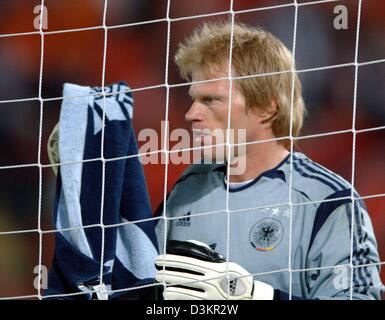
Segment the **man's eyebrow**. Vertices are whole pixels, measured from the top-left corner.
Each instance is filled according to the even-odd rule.
[[[194,99],[201,98],[199,99],[206,98],[221,99],[224,97],[221,94],[208,92],[200,92],[196,93],[189,91],[188,93],[191,98]]]

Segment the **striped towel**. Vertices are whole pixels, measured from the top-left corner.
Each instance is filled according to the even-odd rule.
[[[108,161],[109,159],[138,154],[138,149],[135,135],[131,122],[133,111],[133,99],[128,87],[124,82],[105,87],[106,96],[104,100],[101,88],[94,88],[65,83],[64,87],[59,126],[59,157],[62,164],[59,168],[54,210],[54,226],[60,231],[55,234],[55,253],[49,273],[48,288],[44,291],[45,296],[72,293],[85,293],[65,297],[73,299],[110,299],[115,296],[110,291],[151,283],[155,274],[154,260],[157,254],[157,245],[153,220],[136,223],[131,222],[152,217],[143,169],[137,157]],[[105,111],[104,142],[102,146],[103,107]]]

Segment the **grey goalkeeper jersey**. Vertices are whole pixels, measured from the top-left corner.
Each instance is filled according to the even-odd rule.
[[[379,276],[379,265],[372,265],[380,262],[376,241],[369,216],[362,200],[351,202],[351,185],[339,176],[316,163],[301,153],[293,153],[291,190],[290,191],[290,155],[275,168],[265,172],[255,179],[242,187],[231,189],[226,199],[225,165],[192,165],[181,176],[168,196],[166,206],[167,224],[162,218],[157,225],[157,234],[160,249],[163,253],[164,235],[165,230],[167,239],[184,240],[199,240],[209,245],[232,261],[237,263],[254,275],[254,279],[270,284],[276,289],[282,299],[286,299],[291,287],[292,297],[311,299],[327,299],[334,298],[349,299],[351,288],[353,299],[379,299],[384,291]],[[291,193],[291,206],[288,204]]]

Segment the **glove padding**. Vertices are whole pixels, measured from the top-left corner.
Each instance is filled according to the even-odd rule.
[[[172,240],[167,242],[167,250],[165,255],[159,255],[156,259],[155,264],[158,271],[155,278],[158,282],[166,284],[163,294],[165,300],[257,300],[269,300],[273,299],[274,291],[273,287],[260,281],[253,281],[253,276],[244,268],[233,262],[226,262],[225,258],[218,254],[204,243],[191,240],[182,242]]]
[[[59,141],[59,123],[57,123],[50,135],[48,140],[47,147],[47,151],[50,163],[51,164],[57,164],[60,162],[59,155],[58,145]],[[55,175],[57,175],[58,170],[58,166],[53,166],[51,167]]]

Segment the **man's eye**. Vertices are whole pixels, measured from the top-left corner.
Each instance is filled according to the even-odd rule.
[[[202,99],[202,102],[207,103],[213,103],[215,99],[211,97],[206,97]]]

